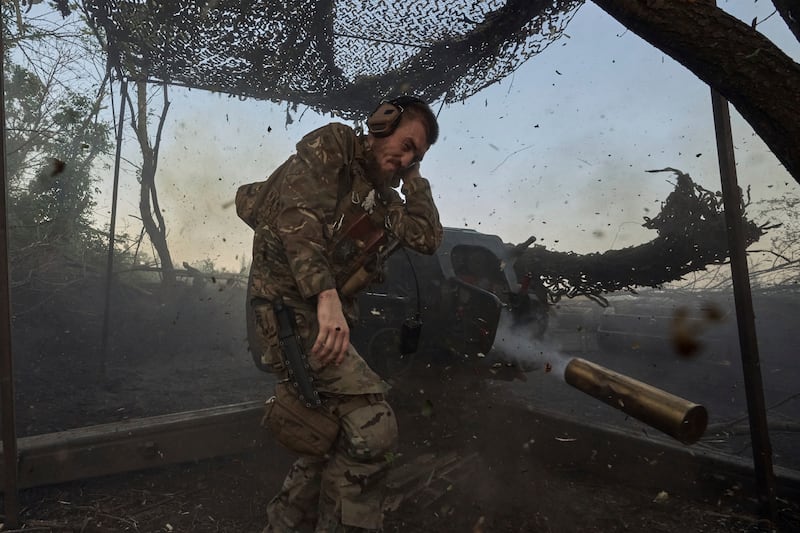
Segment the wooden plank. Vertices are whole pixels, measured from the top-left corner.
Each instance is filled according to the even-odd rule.
[[[269,437],[259,425],[262,409],[262,402],[251,402],[194,411],[92,426],[59,432],[22,438],[18,440],[19,462],[19,489],[59,483],[80,479],[145,469],[245,452],[260,446]],[[0,473],[0,478],[5,479],[4,468]]]

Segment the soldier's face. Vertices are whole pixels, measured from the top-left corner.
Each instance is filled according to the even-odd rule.
[[[379,138],[372,137],[371,146],[377,168],[384,179],[388,179],[409,166],[422,160],[429,147],[426,141],[426,130],[423,122],[417,119],[404,117],[394,132],[387,137]]]

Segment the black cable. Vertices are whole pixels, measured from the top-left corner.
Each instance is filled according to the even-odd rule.
[[[401,325],[400,332],[400,353],[404,356],[413,354],[417,352],[422,325],[421,316],[421,299],[418,279],[415,268],[407,251],[403,248],[404,253],[411,269],[412,274],[414,278],[416,292],[417,310],[416,315],[404,319]]]
[[[415,268],[409,254],[407,250],[403,246],[402,250],[407,260],[411,270],[414,280],[416,295],[417,311],[415,319],[419,320],[421,316],[421,303],[420,290],[419,286],[418,279]]]

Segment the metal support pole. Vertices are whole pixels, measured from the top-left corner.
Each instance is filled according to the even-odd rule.
[[[753,306],[742,223],[742,199],[737,179],[728,101],[712,88],[711,94],[725,215],[729,247],[733,288],[746,396],[760,511],[761,516],[774,522],[777,517],[775,494],[775,479],[772,461],[772,451],[770,442],[755,326]]]
[[[0,141],[0,171],[2,175],[0,195],[0,329],[0,400],[2,404],[2,438],[5,475],[4,484],[4,525],[9,529],[19,528],[18,467],[18,455],[15,416],[11,330],[10,281],[8,250],[7,195],[6,125],[4,76],[0,75],[0,127],[2,131],[2,141]],[[4,35],[0,24],[0,64],[4,61],[5,56]]]
[[[125,101],[127,97],[127,81],[122,77],[120,88],[120,105],[119,122],[117,131],[112,201],[106,274],[106,280],[105,301],[103,319],[101,357],[101,369],[102,377],[106,376],[106,369],[109,332],[110,328],[110,306],[114,256],[115,236],[115,230],[117,211],[120,167],[121,157],[121,149],[125,116]]]

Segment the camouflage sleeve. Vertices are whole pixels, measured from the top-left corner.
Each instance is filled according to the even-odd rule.
[[[287,170],[279,191],[281,207],[275,219],[276,228],[284,247],[291,271],[302,297],[308,299],[324,290],[337,287],[326,256],[326,225],[334,215],[336,209],[339,179],[352,158],[355,137],[351,128],[341,124],[331,124],[308,134],[297,145],[296,155]]]
[[[442,242],[443,231],[439,218],[439,214],[434,202],[429,181],[423,177],[418,176],[404,180],[401,190],[405,197],[405,204],[392,202],[389,208],[389,216],[392,232],[404,246],[425,254],[433,254]]]

